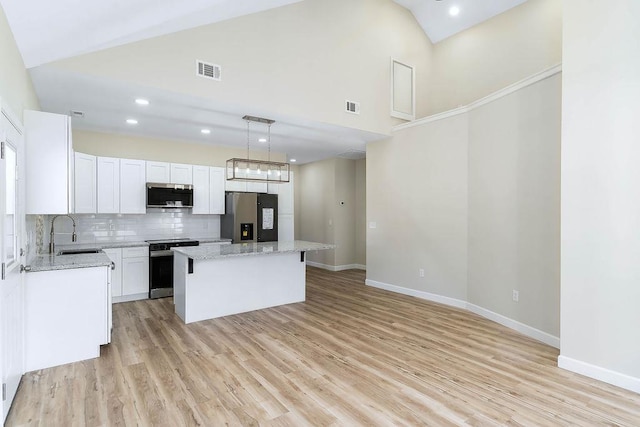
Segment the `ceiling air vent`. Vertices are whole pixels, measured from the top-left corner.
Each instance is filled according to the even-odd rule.
[[[221,66],[214,64],[201,61],[197,60],[197,75],[206,78],[212,79],[217,81],[221,81]]]
[[[70,113],[71,117],[82,118],[84,118],[84,112],[82,111],[75,110],[71,110]]]
[[[345,101],[346,107],[346,112],[354,114],[360,114],[360,105],[358,102],[354,102],[347,100]]]

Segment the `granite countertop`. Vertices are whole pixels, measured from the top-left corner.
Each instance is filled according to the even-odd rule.
[[[149,246],[149,243],[142,241],[114,241],[110,242],[100,242],[88,243],[56,245],[56,252],[62,250],[73,250],[96,249],[123,248],[128,247],[134,247]]]
[[[301,252],[322,250],[335,249],[336,245],[302,241],[293,241],[291,242],[274,242],[252,243],[220,245],[214,245],[172,248],[172,250],[195,260],[219,259],[231,257],[263,255],[281,253]]]
[[[37,272],[58,270],[95,267],[107,266],[111,266],[112,262],[104,252],[98,252],[100,253],[65,255],[39,255],[33,258],[29,264],[30,268],[29,272]]]
[[[198,239],[200,238],[196,238],[192,240],[197,240],[201,243],[199,244],[218,243],[231,243],[233,239],[223,238],[206,238]]]
[[[97,249],[123,248],[134,247],[149,246],[149,243],[145,241],[111,241],[109,242],[98,242],[88,243],[72,244],[56,245],[56,251],[65,250]],[[197,238],[189,238],[198,241],[202,244],[215,243],[224,243],[231,242],[231,239],[221,238],[215,238],[211,237],[207,238]]]

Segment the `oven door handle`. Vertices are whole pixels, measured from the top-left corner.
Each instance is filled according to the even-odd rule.
[[[161,251],[150,251],[150,258],[160,257],[173,256],[173,251],[169,250],[163,250]]]

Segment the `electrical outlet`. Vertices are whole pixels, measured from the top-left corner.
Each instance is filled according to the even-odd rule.
[[[425,270],[421,268],[419,270],[419,277],[425,277]]]
[[[374,229],[378,227],[377,226],[376,222],[372,221],[370,222],[369,223],[369,227],[370,229]]]
[[[513,290],[512,297],[512,298],[514,302],[519,302],[519,291],[515,290]]]

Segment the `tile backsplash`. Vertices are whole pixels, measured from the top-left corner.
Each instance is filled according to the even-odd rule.
[[[220,238],[220,215],[194,215],[190,213],[178,210],[174,211],[160,211],[145,214],[135,215],[107,214],[72,214],[76,222],[77,243],[96,243],[108,241],[141,241],[153,239],[174,238]],[[70,218],[60,217],[55,221],[55,245],[70,244],[73,227]],[[46,248],[49,242],[49,236],[52,216],[44,216],[44,237],[41,242],[36,243],[40,253],[46,252]],[[35,225],[36,221],[27,221],[28,229],[31,224]]]

